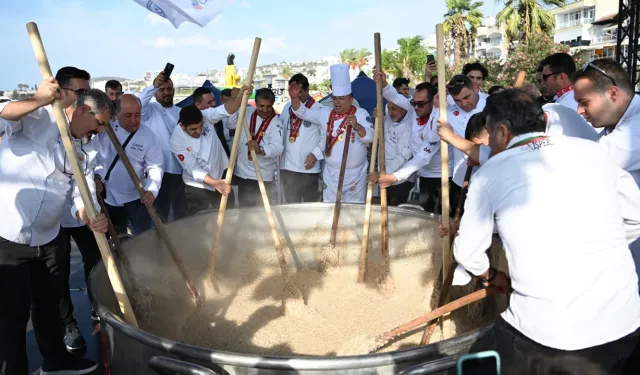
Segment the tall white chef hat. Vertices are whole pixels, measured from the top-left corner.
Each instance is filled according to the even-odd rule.
[[[335,64],[330,67],[331,85],[332,91],[332,95],[337,96],[344,96],[352,94],[351,86],[351,82],[349,73],[349,69],[348,65],[344,64]]]

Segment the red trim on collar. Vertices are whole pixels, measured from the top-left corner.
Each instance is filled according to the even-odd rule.
[[[558,98],[567,93],[574,90],[574,86],[570,86],[557,92],[556,95]]]

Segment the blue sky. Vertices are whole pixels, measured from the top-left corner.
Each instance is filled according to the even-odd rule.
[[[434,32],[436,23],[441,22],[446,9],[444,0],[333,0],[311,1],[275,0],[236,0],[219,16],[204,28],[184,22],[177,30],[167,21],[150,12],[131,0],[0,0],[0,19],[3,53],[0,59],[0,90],[13,89],[18,83],[35,84],[41,80],[24,25],[31,20],[38,24],[53,71],[64,65],[73,65],[87,70],[94,76],[118,76],[132,79],[142,77],[146,71],[162,69],[168,60],[176,66],[174,72],[191,74],[211,68],[223,69],[228,53],[236,54],[236,66],[242,68],[247,66],[255,36],[263,38],[258,65],[282,61],[308,60],[334,55],[344,48],[373,48],[373,32],[381,32],[382,48],[395,48],[397,38],[416,35],[426,36]],[[484,8],[485,15],[495,15],[502,7],[494,0],[486,0]]]

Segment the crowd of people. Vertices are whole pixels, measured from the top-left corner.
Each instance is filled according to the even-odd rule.
[[[510,303],[488,336],[476,343],[474,350],[497,349],[506,373],[532,355],[555,356],[573,354],[612,374],[632,374],[640,332],[640,298],[636,268],[640,254],[640,131],[640,102],[623,67],[611,60],[595,60],[577,71],[573,57],[559,52],[541,61],[536,82],[517,89],[494,87],[482,92],[488,73],[480,63],[469,64],[447,83],[447,98],[438,98],[437,78],[416,85],[410,97],[409,80],[399,77],[389,87],[386,73],[375,69],[374,79],[381,84],[387,104],[383,114],[386,172],[368,174],[374,115],[359,107],[352,94],[348,65],[331,65],[331,101],[317,102],[309,95],[309,80],[300,72],[289,79],[290,102],[279,115],[274,109],[275,96],[269,88],[255,91],[255,107],[249,106],[242,120],[238,115],[244,93],[254,89],[249,85],[222,91],[220,104],[206,87],[194,90],[192,106],[175,107],[173,82],[161,72],[140,95],[124,94],[120,82],[108,81],[104,91],[90,88],[90,73],[68,66],[42,82],[31,99],[0,103],[0,200],[5,208],[0,227],[0,293],[5,298],[0,307],[0,374],[27,374],[25,330],[30,317],[43,359],[42,374],[83,374],[95,370],[96,363],[69,354],[87,345],[74,318],[69,289],[71,238],[83,256],[85,279],[101,258],[93,232],[106,233],[110,219],[119,236],[136,235],[154,227],[147,208],[153,205],[164,223],[218,207],[222,195],[228,195],[243,208],[262,204],[252,150],[268,190],[280,178],[287,203],[335,201],[343,177],[342,202],[364,203],[368,183],[388,189],[389,205],[406,204],[417,183],[421,196],[420,204],[426,211],[441,214],[441,139],[449,144],[450,207],[455,209],[469,168],[472,176],[461,221],[441,230],[441,236],[452,236],[458,269],[510,294]],[[51,105],[57,99],[64,109],[95,207],[107,209],[89,220],[56,124]],[[495,232],[503,239],[510,275],[496,270],[485,253]],[[138,191],[106,131],[109,124],[144,186],[144,194]],[[229,185],[226,180],[232,141],[240,136],[236,165]],[[440,121],[440,100],[446,101],[447,121]],[[346,145],[348,149],[344,176],[339,173]],[[428,63],[427,74],[433,76],[435,63]]]

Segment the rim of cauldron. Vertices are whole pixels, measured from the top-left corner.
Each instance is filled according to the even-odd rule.
[[[469,346],[479,338],[483,337],[492,329],[493,324],[481,327],[470,332],[428,345],[388,352],[349,356],[330,357],[301,355],[292,357],[272,356],[265,356],[224,351],[204,348],[179,342],[158,336],[131,325],[96,302],[92,287],[94,274],[99,266],[105,268],[102,259],[97,266],[92,269],[87,287],[89,299],[96,312],[99,316],[101,325],[105,323],[111,326],[116,330],[143,344],[186,359],[193,359],[216,365],[225,365],[251,368],[277,370],[301,370],[306,371],[354,369],[385,366],[406,362],[417,361],[431,361],[454,356],[445,353],[455,351],[456,346],[468,344]],[[440,215],[408,208],[388,207],[392,211],[396,211],[413,216],[439,218]],[[313,202],[314,203],[285,204],[274,207],[274,212],[279,208],[295,206],[300,208],[323,205],[333,209],[333,203]],[[343,203],[343,206],[363,206],[363,204]],[[196,215],[211,213],[216,210],[205,210]],[[257,210],[261,208],[249,208],[244,211]],[[229,214],[237,210],[229,210]]]

